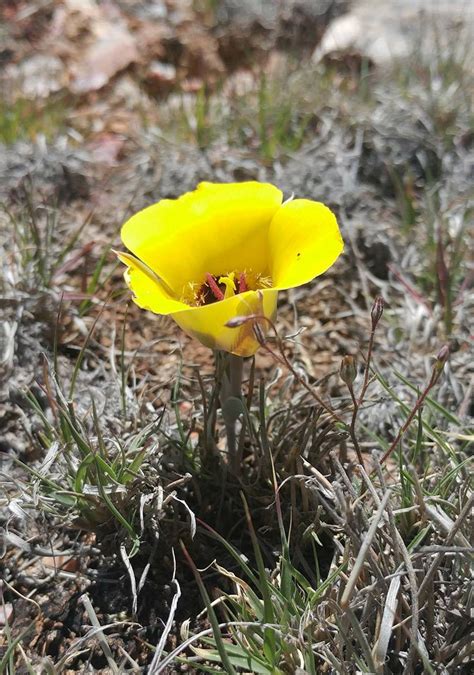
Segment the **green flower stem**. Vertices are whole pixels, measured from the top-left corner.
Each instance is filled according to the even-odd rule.
[[[241,459],[240,455],[236,429],[237,421],[243,411],[242,392],[243,366],[243,358],[229,353],[224,353],[224,366],[220,396],[221,407],[226,429],[229,460],[229,469],[235,476],[239,476],[241,468]]]

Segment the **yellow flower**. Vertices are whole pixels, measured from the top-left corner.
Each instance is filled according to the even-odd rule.
[[[121,231],[123,243],[133,254],[119,253],[119,258],[128,266],[124,277],[133,294],[136,304],[157,314],[170,315],[184,331],[212,349],[224,350],[240,356],[251,356],[260,347],[249,320],[236,328],[228,328],[227,322],[237,316],[262,315],[273,320],[276,314],[278,291],[305,284],[328,269],[342,252],[343,243],[334,214],[323,204],[303,199],[293,199],[282,204],[282,192],[272,185],[255,182],[230,184],[201,183],[196,190],[173,200],[165,199],[137,213],[126,222]],[[260,327],[265,332],[265,322]]]

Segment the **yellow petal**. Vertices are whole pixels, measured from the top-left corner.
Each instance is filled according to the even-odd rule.
[[[336,260],[343,250],[343,242],[334,214],[323,204],[304,199],[296,199],[284,204],[276,213],[272,220],[269,231],[270,271],[273,282],[273,288],[285,289],[302,285],[326,271]]]
[[[227,184],[201,183],[195,191],[185,194],[176,200],[163,200],[134,215],[123,226],[121,234],[125,246],[161,277],[179,298],[182,294],[183,288],[189,281],[200,282],[207,272],[214,275],[224,275],[230,271],[249,268],[261,273],[268,273],[269,260],[267,242],[268,228],[273,216],[281,205],[282,192],[270,184],[254,182]]]
[[[112,251],[116,254],[120,261],[129,267],[137,268],[152,280],[162,286],[166,293],[173,297],[173,292],[159,276],[154,272],[144,263],[141,260],[130,254],[125,252],[116,251],[112,249]]]
[[[236,328],[230,328],[225,325],[231,318],[256,314],[274,320],[277,306],[277,291],[270,289],[264,289],[260,291],[249,291],[212,304],[199,307],[190,308],[186,311],[180,311],[172,315],[177,324],[187,333],[196,338],[203,344],[211,349],[224,350],[243,357],[251,356],[257,351],[260,345],[254,334],[252,326],[253,322],[249,321]],[[263,321],[258,324],[265,335],[268,328],[267,322]]]
[[[141,261],[135,259],[129,255],[119,254],[119,258],[127,265],[127,269],[124,274],[125,281],[133,293],[135,303],[140,307],[151,311],[158,314],[166,315],[181,310],[188,310],[188,305],[175,299],[167,292],[158,278],[153,276],[146,268]]]

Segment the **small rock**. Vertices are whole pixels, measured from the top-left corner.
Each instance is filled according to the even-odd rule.
[[[439,29],[438,24],[441,19],[444,25],[442,38],[449,40],[449,26],[460,20],[468,32],[472,35],[474,12],[463,0],[442,1],[422,0],[379,0],[375,10],[373,0],[356,0],[348,13],[335,19],[329,26],[323,38],[313,54],[313,62],[319,62],[331,52],[358,52],[380,66],[399,58],[405,58],[411,55],[415,46],[418,50],[424,46],[419,43],[421,25],[425,25],[433,34],[433,38],[437,40]]]
[[[145,76],[145,83],[148,90],[151,95],[160,95],[167,94],[173,87],[176,83],[176,79],[177,73],[174,65],[157,61],[152,61]]]

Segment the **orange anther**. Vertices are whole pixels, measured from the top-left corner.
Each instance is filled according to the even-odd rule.
[[[219,287],[214,278],[210,273],[206,273],[206,281],[216,300],[223,300],[224,298],[224,294]]]

